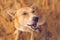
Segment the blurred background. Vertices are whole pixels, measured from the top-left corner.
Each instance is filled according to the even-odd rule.
[[[41,17],[41,19],[45,17],[45,23],[42,25],[38,25],[41,30],[41,32],[37,33],[38,32],[34,32],[34,40],[60,40],[60,0],[4,0],[0,0],[0,40],[15,40],[14,37],[15,39],[15,35],[12,33],[15,31],[14,24],[13,20],[14,20],[11,16],[7,14],[6,10],[11,10],[12,11],[11,15],[12,13],[14,15],[16,11],[17,10],[24,6],[28,6],[29,7],[33,5],[35,3],[36,4],[38,9],[37,8],[37,13],[36,14],[40,17]],[[20,32],[19,40],[29,40],[29,36],[32,35],[30,33],[22,32]],[[20,2],[22,1],[23,3]],[[22,5],[23,4],[25,5]],[[39,14],[40,15],[38,15],[38,14]]]

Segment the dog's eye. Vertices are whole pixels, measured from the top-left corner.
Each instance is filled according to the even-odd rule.
[[[35,13],[34,9],[32,12],[33,13]]]
[[[26,11],[24,14],[23,12],[23,15],[27,15]]]

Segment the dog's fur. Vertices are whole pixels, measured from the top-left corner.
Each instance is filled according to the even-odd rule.
[[[31,7],[24,7],[20,9],[16,11],[16,12],[15,16],[11,15],[8,11],[8,14],[14,18],[14,24],[16,29],[14,33],[16,36],[15,40],[18,40],[19,31],[26,32],[30,32],[31,34],[31,38],[28,40],[33,40],[33,31],[36,31],[30,26],[28,26],[34,24],[34,19],[33,21],[34,17],[38,17],[35,15],[35,10]],[[44,24],[44,21],[40,23],[40,25]]]
[[[34,23],[34,22],[33,18],[36,17],[36,16],[33,11],[34,11],[34,9],[29,7],[24,7],[26,8],[22,8],[17,11],[15,15],[15,21],[14,19],[16,31],[15,34],[16,32],[18,36],[18,33],[17,32],[21,31],[26,32],[30,32],[31,34],[31,39],[29,40],[33,40],[33,31],[34,31],[29,25],[28,27],[28,23],[30,25]],[[16,39],[18,39],[17,37]]]

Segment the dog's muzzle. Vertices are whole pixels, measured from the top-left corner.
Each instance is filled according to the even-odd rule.
[[[37,30],[40,32],[43,31],[41,29],[37,27],[37,23],[39,19],[39,17],[34,17],[33,19],[34,23],[30,25],[28,23],[28,26],[31,26],[32,29]]]
[[[28,27],[29,26],[33,29],[35,29],[37,27],[37,23],[39,19],[39,17],[34,17],[33,20],[33,24],[29,25],[28,23]]]

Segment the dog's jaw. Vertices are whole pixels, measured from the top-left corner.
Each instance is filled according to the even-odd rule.
[[[20,26],[20,28],[17,28],[16,26],[16,30],[24,32],[28,32],[35,31],[29,26]]]

